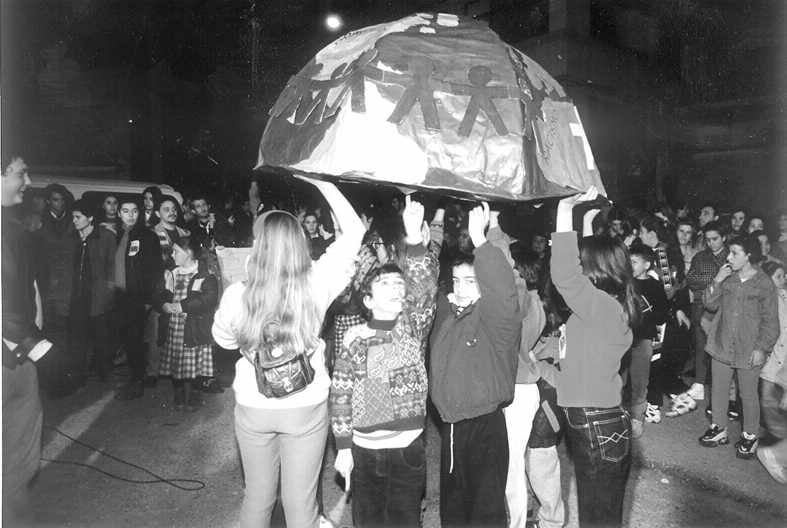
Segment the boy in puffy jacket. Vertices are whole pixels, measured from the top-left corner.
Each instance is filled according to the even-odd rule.
[[[430,395],[444,423],[441,432],[440,509],[442,526],[507,526],[505,491],[509,456],[506,424],[502,409],[513,399],[522,319],[512,270],[502,251],[487,241],[485,231],[490,219],[489,206],[484,203],[470,211],[468,231],[475,248],[473,254],[456,261],[453,266],[453,293],[438,300],[437,314],[430,341]]]

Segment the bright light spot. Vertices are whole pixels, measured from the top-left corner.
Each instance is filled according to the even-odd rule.
[[[335,14],[328,14],[325,19],[325,24],[328,30],[332,31],[336,31],[340,30],[343,26],[343,21],[339,15]]]
[[[134,122],[133,119],[128,119],[128,123],[131,124],[135,123]]]

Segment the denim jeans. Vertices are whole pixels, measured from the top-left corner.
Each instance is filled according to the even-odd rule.
[[[695,358],[695,383],[707,384],[710,383],[709,368],[710,357],[705,351],[707,337],[702,327],[701,323],[705,310],[702,302],[694,302],[691,307],[691,328]],[[710,398],[706,396],[706,399]]]
[[[577,487],[579,523],[581,527],[619,527],[622,523],[624,494],[631,464],[631,432],[629,415],[619,406],[611,408],[575,407],[563,409],[567,419],[566,437],[567,445],[575,467]]]
[[[359,528],[388,526],[393,527],[415,527],[420,525],[421,502],[425,492],[426,480],[426,465],[424,440],[422,435],[405,448],[371,450],[353,444],[352,449],[354,465],[352,476],[352,511],[354,527]]]
[[[315,528],[318,524],[317,492],[329,426],[327,401],[313,406],[276,409],[255,408],[235,404],[235,429],[245,480],[244,496],[240,512],[239,528],[269,528],[279,488],[287,526],[295,528]]]

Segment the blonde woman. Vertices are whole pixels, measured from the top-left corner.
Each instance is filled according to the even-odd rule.
[[[348,284],[354,271],[353,261],[359,250],[365,229],[351,205],[332,183],[302,178],[319,188],[337,219],[337,240],[318,261],[312,262],[307,239],[296,217],[284,211],[271,211],[260,216],[254,224],[254,243],[247,267],[248,280],[231,286],[225,291],[215,317],[212,333],[217,343],[224,348],[239,348],[242,354],[237,363],[233,387],[236,397],[235,428],[245,475],[245,493],[240,515],[240,527],[269,527],[280,481],[282,501],[287,524],[291,528],[313,527],[318,525],[317,488],[328,429],[327,401],[330,383],[324,360],[324,344],[318,336],[328,306]]]

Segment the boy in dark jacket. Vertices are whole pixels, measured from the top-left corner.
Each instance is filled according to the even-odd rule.
[[[644,419],[648,408],[647,399],[651,360],[653,352],[653,341],[657,336],[657,327],[666,321],[668,309],[668,301],[662,282],[649,274],[655,258],[653,250],[639,243],[630,249],[630,256],[634,277],[634,288],[640,299],[642,314],[641,322],[633,329],[633,343],[629,352],[630,362],[628,373],[631,395],[630,411],[632,423],[632,436],[638,439],[643,433]]]
[[[154,292],[163,276],[163,263],[158,237],[145,226],[138,202],[133,199],[122,199],[119,205],[119,215],[123,224],[114,258],[114,276],[116,292],[117,320],[116,334],[125,348],[131,375],[129,383],[122,387],[116,395],[116,399],[127,400],[142,397],[144,389],[143,382],[145,374],[145,349],[143,345],[143,335],[146,316],[146,305],[151,305]]]
[[[425,447],[422,434],[426,416],[427,377],[425,365],[426,342],[435,312],[438,265],[436,252],[425,250],[422,237],[423,206],[408,199],[403,215],[406,233],[403,270],[393,263],[386,264],[371,273],[362,288],[364,306],[371,314],[371,320],[346,331],[333,371],[330,399],[331,423],[338,451],[335,466],[349,484],[352,474],[353,492],[352,510],[354,526],[418,526],[426,481]]]
[[[487,242],[485,232],[490,216],[488,204],[484,203],[470,212],[468,231],[475,248],[473,254],[455,262],[453,268],[453,293],[438,300],[436,320],[431,337],[430,382],[431,398],[445,423],[442,429],[440,510],[442,526],[507,526],[505,494],[509,452],[506,426],[502,408],[513,399],[521,324],[522,320],[513,273],[502,251]]]

